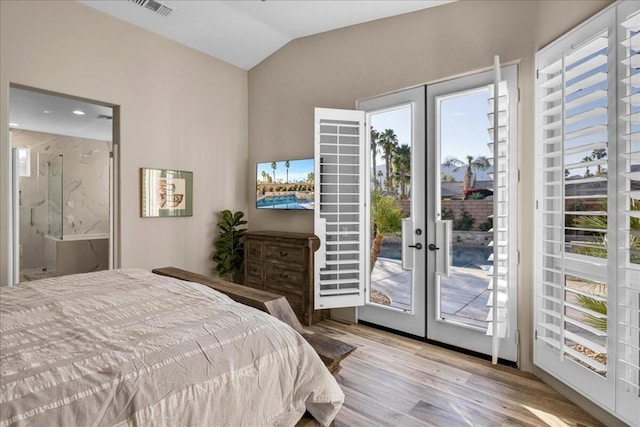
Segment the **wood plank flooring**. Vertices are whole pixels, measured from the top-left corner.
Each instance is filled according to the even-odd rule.
[[[346,395],[344,405],[336,419],[336,427],[379,426],[584,426],[603,426],[598,421],[537,379],[532,375],[504,366],[493,366],[487,361],[360,325],[349,325],[327,320],[306,329],[357,345],[358,349],[342,362],[342,369],[337,379]]]

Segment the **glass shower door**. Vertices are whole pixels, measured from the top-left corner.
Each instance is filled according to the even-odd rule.
[[[31,176],[20,177],[20,219],[21,225],[20,242],[25,254],[21,262],[21,273],[26,273],[29,278],[34,272],[52,271],[57,268],[57,248],[56,241],[62,239],[63,235],[62,219],[63,215],[63,155],[47,155],[43,153],[37,153],[35,167]]]
[[[48,226],[48,233],[51,238],[62,240],[63,238],[63,168],[64,158],[62,154],[56,156],[52,156],[48,162],[48,204],[47,208]]]

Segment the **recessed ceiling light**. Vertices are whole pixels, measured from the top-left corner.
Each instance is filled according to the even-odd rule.
[[[44,110],[43,113],[45,114],[49,114],[52,112],[48,110]]]
[[[74,109],[73,114],[80,115],[86,115],[84,114],[86,113],[81,110],[75,110]]]
[[[20,125],[19,124],[10,122],[9,125],[11,127],[20,127]]]

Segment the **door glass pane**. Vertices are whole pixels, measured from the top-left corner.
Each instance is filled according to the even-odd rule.
[[[411,219],[411,180],[412,114],[411,105],[405,105],[392,109],[370,114],[371,132],[370,159],[371,163],[370,178],[371,196],[370,194],[371,220],[369,231],[371,235],[371,289],[369,303],[378,304],[406,311],[412,311],[413,293],[411,263],[402,262],[402,247],[411,243],[402,243],[402,234],[403,220]],[[413,251],[409,251],[409,256],[414,257]]]
[[[486,86],[469,91],[438,97],[437,123],[440,158],[440,219],[452,221],[452,233],[450,245],[451,276],[440,276],[438,296],[439,318],[473,327],[486,329],[489,310],[487,303],[490,291],[486,289],[490,279],[492,247],[488,245],[492,241],[493,215],[493,193],[492,168],[486,158],[493,156],[488,146],[490,138],[487,130],[489,126],[487,117],[489,92]]]

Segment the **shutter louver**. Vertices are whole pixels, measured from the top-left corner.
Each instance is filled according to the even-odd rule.
[[[364,161],[364,111],[339,110],[315,108],[315,141],[316,153],[315,157],[316,201],[314,205],[315,217],[315,234],[321,239],[321,248],[316,252],[315,269],[315,309],[322,309],[364,305],[365,292],[364,257],[364,188],[362,176]]]
[[[640,316],[640,78],[640,13],[636,11],[629,15],[620,17],[621,22],[618,31],[620,43],[618,73],[621,82],[620,93],[618,133],[618,204],[621,215],[618,224],[618,261],[617,306],[618,345],[617,352],[618,368],[617,377],[618,411],[628,418],[640,419]]]
[[[489,133],[491,140],[489,147],[492,157],[488,159],[493,168],[493,204],[493,239],[489,245],[493,250],[488,260],[491,265],[488,274],[490,279],[488,287],[490,291],[487,304],[490,308],[487,318],[488,323],[487,335],[492,336],[492,363],[497,365],[499,354],[500,340],[508,336],[508,320],[509,246],[509,178],[509,102],[507,81],[501,81],[499,59],[496,55],[494,63],[495,83],[488,87],[489,91]]]

